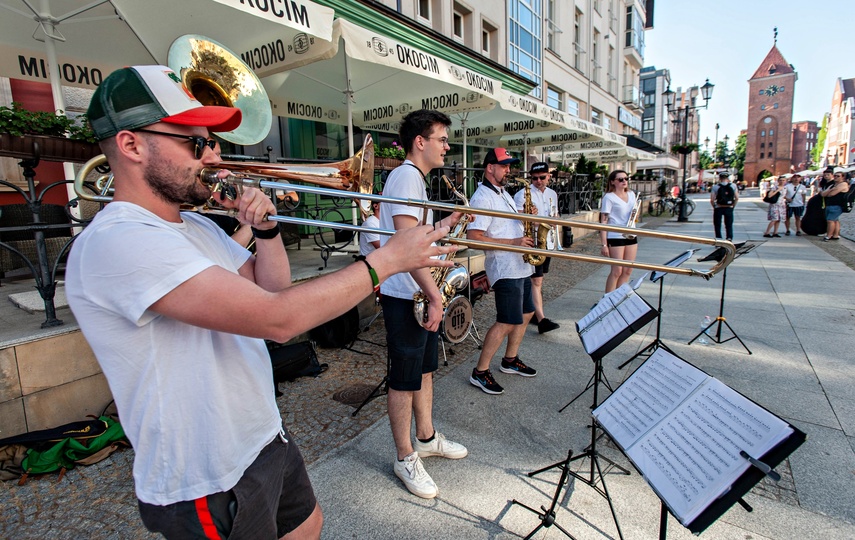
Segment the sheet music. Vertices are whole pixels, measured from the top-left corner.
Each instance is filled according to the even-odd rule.
[[[650,306],[639,296],[635,292],[629,284],[624,284],[619,288],[605,295],[594,307],[590,312],[576,324],[585,349],[588,354],[593,353],[634,322],[650,311]]]
[[[720,496],[751,466],[740,454],[741,450],[758,459],[794,432],[785,422],[717,380],[662,349],[658,350],[592,414],[622,448],[682,524],[687,525]]]

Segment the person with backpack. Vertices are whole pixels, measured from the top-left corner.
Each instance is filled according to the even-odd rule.
[[[843,168],[838,167],[834,169],[833,176],[833,183],[824,188],[820,193],[824,198],[825,206],[825,215],[827,223],[827,231],[822,241],[839,240],[840,228],[840,224],[839,219],[843,212],[847,201],[846,195],[850,188]]]
[[[722,238],[721,232],[722,218],[724,221],[726,234],[725,239],[732,242],[733,236],[733,221],[734,223],[733,211],[738,201],[738,190],[735,185],[730,181],[730,177],[727,172],[723,171],[718,174],[719,179],[719,183],[713,186],[710,192],[710,202],[714,212],[714,224],[715,236],[718,240]]]

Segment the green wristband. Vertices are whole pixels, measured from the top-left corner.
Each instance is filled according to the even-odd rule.
[[[380,281],[378,276],[376,272],[367,260],[365,256],[360,255],[354,258],[356,259],[354,260],[363,262],[366,266],[372,280],[373,289],[375,293],[379,291],[380,287]]]

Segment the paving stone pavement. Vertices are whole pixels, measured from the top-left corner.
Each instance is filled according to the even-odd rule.
[[[0,483],[0,538],[21,539],[51,538],[62,539],[91,538],[143,539],[159,537],[146,532],[139,520],[131,473],[133,450],[122,450],[98,464],[69,471],[60,482],[54,474],[31,480],[21,487],[12,482]],[[340,447],[371,426],[384,419],[386,402],[384,396],[373,400],[353,418],[354,407],[332,398],[344,391],[373,387],[382,380],[385,370],[384,330],[381,316],[363,333],[350,350],[320,349],[320,361],[330,364],[329,370],[317,378],[305,378],[279,385],[284,394],[278,401],[283,420],[300,446],[306,460],[310,464]],[[545,303],[558,297],[598,269],[597,265],[553,259],[551,271],[544,284]],[[770,499],[797,506],[799,502],[789,465],[785,463],[778,468],[784,479],[778,484],[763,481],[753,492]],[[440,379],[454,367],[466,362],[474,362],[475,343],[469,340],[452,348],[448,358],[448,368],[441,366],[436,376]],[[475,305],[475,320],[485,331],[494,315],[493,299],[488,295]],[[855,254],[851,249],[810,239],[855,269]],[[593,237],[576,241],[573,252],[597,254],[600,243]],[[847,214],[842,221],[843,235],[855,240],[855,214]],[[668,219],[647,217],[646,226],[656,228]]]

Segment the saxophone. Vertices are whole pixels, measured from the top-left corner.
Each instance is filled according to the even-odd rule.
[[[442,297],[443,310],[445,310],[458,293],[468,287],[470,282],[468,269],[458,263],[451,267],[431,267],[432,277]],[[423,327],[427,319],[429,302],[424,292],[420,290],[413,294],[414,306],[413,311],[418,323]],[[465,213],[455,227],[449,234],[449,238],[465,238],[470,216]],[[468,199],[456,189],[447,177],[443,174],[442,179],[450,190],[460,199],[465,206],[469,206]],[[445,261],[450,254],[442,254],[436,259]]]
[[[540,249],[547,249],[547,244],[550,228],[543,226],[538,226],[535,230],[535,224],[529,221],[524,221],[524,235],[531,238],[534,243],[534,247]],[[519,180],[524,183],[524,196],[523,213],[528,214],[532,213],[533,206],[531,196],[531,183],[521,179]],[[522,257],[525,262],[534,266],[542,265],[546,259],[545,255],[525,253]]]

